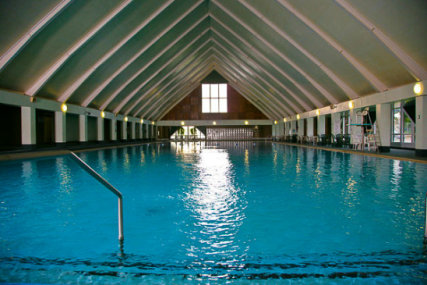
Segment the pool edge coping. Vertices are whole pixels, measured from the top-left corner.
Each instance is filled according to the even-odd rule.
[[[132,144],[116,145],[100,147],[89,148],[85,148],[73,150],[68,149],[54,150],[49,150],[29,152],[16,153],[0,154],[0,161],[6,161],[26,159],[31,159],[45,157],[64,155],[68,154],[72,151],[76,153],[82,152],[95,151],[107,149],[120,148],[132,146],[137,146],[151,144],[165,143],[161,141],[154,141],[152,142],[144,142],[136,144]],[[299,147],[317,149],[327,151],[338,152],[350,154],[354,154],[374,157],[397,160],[413,162],[418,163],[427,164],[427,160],[420,160],[420,159],[404,157],[388,155],[384,155],[376,153],[364,152],[347,149],[330,148],[318,146],[298,144],[294,143],[280,142],[271,142],[274,143]]]
[[[406,161],[418,163],[427,164],[427,160],[422,160],[414,158],[403,157],[390,155],[384,155],[376,153],[358,151],[349,149],[328,148],[326,147],[299,144],[295,143],[279,142],[274,142],[272,143],[276,143],[284,145],[288,145],[298,147],[317,149],[326,151],[337,152],[367,156],[397,160]]]

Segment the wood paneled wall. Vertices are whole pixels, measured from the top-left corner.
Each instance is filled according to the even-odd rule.
[[[161,120],[221,120],[268,119],[267,117],[234,89],[229,84],[227,88],[228,98],[228,113],[202,113],[201,92],[201,85],[194,90],[171,110],[169,113],[164,116]]]

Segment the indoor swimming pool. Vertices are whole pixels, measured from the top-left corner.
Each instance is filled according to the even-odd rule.
[[[0,282],[20,282],[65,284],[84,283],[169,284],[183,283],[196,284],[207,281],[244,283],[250,280],[274,284],[295,281],[308,284],[333,282],[338,283],[403,283],[422,284],[427,282],[427,253],[423,245],[424,225],[424,201],[427,188],[427,165],[417,163],[259,142],[195,142],[191,143],[161,143],[77,153],[80,157],[123,193],[124,217],[124,244],[119,247],[117,225],[117,198],[67,155],[38,159],[0,162]]]

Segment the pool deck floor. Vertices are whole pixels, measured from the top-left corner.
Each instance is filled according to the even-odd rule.
[[[140,145],[161,143],[168,142],[166,141],[141,141],[128,143],[123,142],[117,143],[112,143],[104,145],[95,144],[91,145],[86,145],[64,146],[61,148],[56,147],[52,148],[40,149],[22,150],[0,151],[0,161],[37,158],[51,156],[65,155],[70,153],[70,151],[78,152],[93,151],[103,149],[107,149]],[[427,157],[416,156],[414,150],[398,149],[391,149],[391,151],[387,153],[370,152],[366,151],[354,150],[346,148],[340,148],[321,146],[308,145],[302,144],[283,142],[273,142],[273,143],[299,147],[317,149],[326,151],[330,151],[376,157],[427,164]]]

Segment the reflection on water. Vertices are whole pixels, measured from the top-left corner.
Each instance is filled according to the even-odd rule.
[[[189,239],[192,241],[187,249],[187,255],[196,259],[211,256],[213,260],[219,260],[223,259],[225,263],[233,263],[232,255],[239,249],[239,245],[235,241],[236,234],[241,224],[245,217],[243,212],[244,207],[240,198],[242,194],[233,182],[234,175],[231,161],[227,152],[223,150],[209,149],[203,149],[199,155],[198,162],[194,164],[196,175],[194,181],[187,193],[184,200],[186,209],[190,210],[195,221],[189,232]],[[204,264],[208,264],[211,262],[205,259]]]

